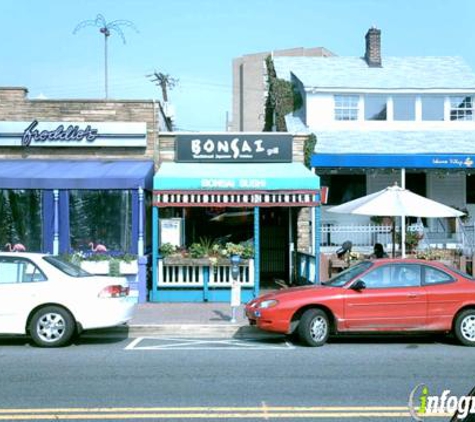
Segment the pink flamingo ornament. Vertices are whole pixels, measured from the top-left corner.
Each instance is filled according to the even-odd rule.
[[[21,243],[17,243],[12,246],[12,244],[10,243],[5,244],[5,248],[9,247],[8,248],[9,252],[24,252],[26,251],[26,247],[22,244]]]
[[[93,242],[90,242],[89,245],[91,249],[91,251],[96,252],[107,252],[107,250],[106,246],[102,244],[97,244],[95,247]]]

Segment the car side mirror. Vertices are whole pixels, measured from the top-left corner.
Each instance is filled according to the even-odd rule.
[[[352,284],[351,289],[356,291],[360,291],[365,289],[366,287],[366,285],[364,281],[362,280],[357,280],[356,282]]]

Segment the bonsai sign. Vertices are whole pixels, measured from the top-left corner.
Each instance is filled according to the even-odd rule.
[[[176,162],[182,162],[288,162],[292,162],[292,136],[288,134],[260,134],[214,135],[177,135],[176,140]]]

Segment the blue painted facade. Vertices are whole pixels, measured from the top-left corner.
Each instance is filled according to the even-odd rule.
[[[273,164],[263,163],[251,164],[235,163],[217,164],[163,163],[154,178],[153,187],[158,192],[168,192],[172,195],[177,192],[183,193],[202,191],[209,195],[224,195],[237,193],[241,190],[269,193],[284,191],[288,193],[303,191],[311,191],[318,202],[319,198],[318,192],[320,187],[319,178],[299,163],[285,163]],[[154,205],[152,215],[152,236],[153,241],[152,254],[152,288],[149,294],[149,300],[156,302],[177,302],[212,301],[228,302],[231,298],[231,286],[222,288],[209,286],[211,266],[203,267],[203,285],[189,287],[166,285],[160,282],[159,262],[162,258],[159,253],[160,225],[159,207]],[[260,232],[260,207],[250,203],[246,206],[253,208],[254,222],[253,230],[254,248],[254,287],[241,286],[241,301],[246,302],[260,294],[261,258]],[[315,250],[318,257],[319,251],[319,230],[316,229]],[[315,207],[317,225],[319,223],[319,207]],[[318,282],[318,269],[312,282]],[[187,207],[180,202],[177,206]],[[223,202],[222,207],[228,206]]]

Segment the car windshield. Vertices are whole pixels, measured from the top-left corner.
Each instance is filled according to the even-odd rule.
[[[344,285],[349,281],[354,278],[358,276],[364,272],[374,264],[370,261],[366,261],[358,264],[347,269],[333,277],[329,280],[321,284],[327,286],[340,287]]]
[[[64,259],[57,256],[47,256],[43,259],[53,266],[64,273],[72,277],[88,277],[92,276],[92,275],[78,266],[69,262]]]

